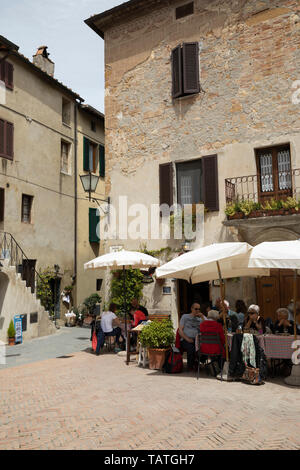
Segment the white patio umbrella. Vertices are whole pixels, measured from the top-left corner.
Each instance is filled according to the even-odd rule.
[[[292,241],[264,242],[254,247],[249,258],[249,267],[258,268],[263,267],[278,269],[293,269],[294,271],[294,336],[297,341],[296,315],[297,285],[297,272],[300,268],[300,240],[296,240]],[[293,365],[292,375],[284,380],[290,385],[300,385],[300,365]]]
[[[126,300],[126,289],[125,270],[130,268],[135,269],[146,269],[159,266],[162,262],[160,260],[144,253],[140,252],[122,250],[115,252],[109,253],[98,257],[84,264],[84,270],[93,269],[103,269],[108,268],[114,270],[122,268],[123,270],[123,278],[124,300],[125,322],[125,331],[127,335],[127,323]]]
[[[189,252],[178,257],[167,263],[156,270],[156,276],[159,278],[166,278],[170,277],[180,279],[185,279],[193,284],[216,279],[220,280],[221,295],[225,337],[226,361],[227,363],[229,358],[227,337],[226,316],[224,303],[225,293],[225,287],[223,279],[227,278],[243,276],[264,276],[269,275],[269,269],[265,268],[249,268],[248,264],[252,246],[245,242],[230,242],[209,245]]]

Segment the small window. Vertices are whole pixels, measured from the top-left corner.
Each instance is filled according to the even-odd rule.
[[[27,223],[31,223],[31,215],[32,207],[33,197],[28,195],[23,194],[22,197],[22,222]]]
[[[61,141],[61,172],[66,174],[70,174],[70,144],[64,141]]]
[[[66,98],[62,98],[62,122],[67,125],[70,125],[71,119],[71,103],[70,101],[65,99]]]
[[[96,132],[96,122],[95,121],[91,121],[91,130],[94,132]]]
[[[38,323],[38,313],[36,312],[34,313],[30,313],[30,324],[34,323]]]
[[[173,99],[179,98],[185,96],[196,94],[200,92],[199,69],[199,45],[196,41],[179,45],[172,50],[171,58],[172,72],[172,95]]]
[[[101,289],[102,284],[103,280],[104,279],[97,279],[96,282],[96,291],[100,291]]]
[[[177,197],[178,203],[182,205],[187,204],[195,204],[199,203],[203,200],[201,192],[202,172],[202,163],[200,159],[195,161],[177,164],[176,168],[177,170]]]
[[[0,157],[6,158],[12,160],[13,160],[14,152],[14,127],[13,123],[8,122],[0,118]]]
[[[88,138],[84,137],[84,162],[83,160],[84,171],[91,171],[92,173],[96,173],[99,165],[98,149],[98,145],[89,140]]]
[[[191,2],[176,8],[176,19],[179,19],[185,17],[194,13],[194,2]]]
[[[0,81],[4,82],[6,87],[6,88],[13,89],[13,73],[14,69],[13,65],[5,60],[4,60],[0,62]]]
[[[3,188],[0,188],[0,222],[3,222],[4,220],[4,215],[5,199],[4,197],[5,191]]]

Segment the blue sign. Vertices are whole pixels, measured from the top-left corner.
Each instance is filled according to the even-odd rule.
[[[22,319],[20,315],[16,315],[14,318],[14,325],[16,333],[15,338],[15,343],[22,343]]]

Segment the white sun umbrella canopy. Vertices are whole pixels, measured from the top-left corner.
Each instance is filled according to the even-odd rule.
[[[140,252],[122,250],[115,252],[109,253],[98,257],[84,264],[84,270],[93,269],[102,269],[106,268],[115,269],[122,268],[129,269],[127,268],[140,269],[160,266],[161,260]]]
[[[300,269],[300,240],[295,240],[293,241],[264,242],[254,247],[249,258],[249,267],[263,267],[278,269]]]
[[[269,268],[249,268],[248,264],[252,246],[245,242],[228,242],[209,245],[189,252],[177,257],[171,261],[165,264],[156,270],[156,276],[159,278],[167,278],[169,277],[186,280],[194,284],[220,278],[218,266],[219,264],[222,279],[244,276],[265,276],[269,275]]]

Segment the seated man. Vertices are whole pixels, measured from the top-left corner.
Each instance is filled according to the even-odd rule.
[[[187,363],[189,371],[193,370],[195,362],[195,339],[199,332],[199,326],[206,318],[201,311],[200,304],[194,303],[191,308],[191,313],[185,314],[181,317],[180,324],[178,331],[181,338],[181,346],[183,350],[187,352]]]
[[[202,334],[205,335],[205,333],[212,334],[219,334],[221,346],[217,344],[201,344],[200,348],[200,352],[207,355],[214,354],[221,354],[225,359],[225,348],[224,350],[225,338],[223,328],[218,321],[219,315],[216,310],[210,310],[207,315],[207,320],[203,321],[200,325],[200,333],[204,333]],[[219,363],[220,368],[222,363]]]
[[[147,321],[148,318],[148,310],[146,308],[139,304],[138,300],[134,298],[131,302],[131,305],[134,310],[138,310],[144,313]]]
[[[123,342],[125,341],[123,336],[122,335],[120,326],[120,322],[118,318],[115,313],[115,312],[117,308],[116,304],[112,303],[111,303],[108,311],[102,313],[101,320],[101,327],[106,337],[107,336],[115,336],[116,338],[116,343],[118,347],[115,348],[115,352],[117,352],[121,351],[120,346],[120,338],[122,337]]]
[[[273,328],[273,333],[277,334],[280,333],[288,333],[292,335],[294,331],[294,322],[288,320],[289,316],[289,312],[288,309],[284,308],[278,308],[276,312],[277,316],[277,320]]]
[[[144,321],[147,321],[146,314],[145,316],[144,312],[138,309],[132,308],[130,311],[130,316],[133,317],[132,323],[132,327],[134,328]]]

